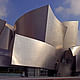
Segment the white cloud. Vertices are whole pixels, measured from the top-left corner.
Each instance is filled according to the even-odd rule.
[[[7,17],[7,6],[8,0],[0,0],[0,18]]]
[[[65,0],[64,5],[65,6],[59,6],[58,9],[57,7],[55,11],[63,14],[63,11],[65,15],[65,13],[69,15],[80,16],[80,0]],[[66,6],[68,7],[65,7]]]
[[[65,9],[61,6],[60,5],[57,9],[56,7],[56,12],[61,12]]]

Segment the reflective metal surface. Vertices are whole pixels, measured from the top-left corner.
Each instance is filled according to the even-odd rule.
[[[8,51],[10,40],[10,31],[11,33],[9,25],[6,23],[6,21],[0,19],[0,48],[3,49],[7,49]]]
[[[10,33],[10,29],[6,27],[4,27],[4,29],[1,34],[0,37],[0,48],[3,49],[8,49],[9,45],[9,41]]]
[[[77,46],[70,48],[72,52],[73,56],[75,56],[79,53],[80,47],[80,46]]]
[[[77,38],[78,30],[78,21],[66,21],[68,22],[63,22],[63,23],[67,28],[67,29],[64,40],[64,49],[66,49],[70,48],[74,46],[76,46],[77,42]]]
[[[57,19],[52,10],[50,6],[49,5],[48,12],[47,25],[46,33],[45,42],[49,43],[50,44],[55,47],[57,48],[55,49],[59,49],[63,48],[63,41],[65,33],[65,31],[66,27]]]
[[[33,67],[43,67],[43,68],[54,69],[54,67],[57,61],[57,60],[60,60],[60,57],[62,56],[63,53],[63,49],[62,49],[63,48],[63,38],[64,38],[64,34],[65,34],[66,29],[65,26],[54,15],[51,9],[50,6],[45,6],[27,13],[21,17],[16,21],[15,26],[16,26],[16,36],[15,36],[14,47],[13,48],[12,64],[14,64],[14,65],[33,66]],[[45,44],[49,45],[50,44],[50,46],[52,45],[53,46],[53,48],[55,47],[56,49],[54,49],[52,50],[52,48],[42,44],[42,42],[40,43],[40,41],[47,42]],[[39,63],[36,62],[38,60],[38,58],[42,58],[41,61],[39,60]],[[25,56],[28,56],[26,57],[27,62],[25,62],[25,60],[24,60]],[[28,38],[33,38],[33,40],[32,40],[31,39],[29,40]],[[34,42],[35,40],[40,40],[40,41],[36,41],[36,42]],[[23,36],[22,38],[19,38],[20,36]],[[26,44],[25,48],[24,48],[24,44]],[[21,56],[17,55],[18,54],[20,53]],[[43,56],[44,52],[46,56]],[[15,58],[15,54],[18,58]],[[23,38],[23,41],[21,42],[21,40]],[[20,52],[18,47],[20,47]],[[33,55],[35,55],[35,57],[32,57]],[[20,35],[20,36],[17,36],[17,35]],[[24,55],[21,55],[21,54],[24,54]],[[17,59],[16,62],[15,59]],[[23,37],[25,37],[25,39]],[[21,49],[21,47],[23,48]],[[49,50],[48,52],[47,50]],[[34,51],[34,53],[32,53]],[[35,59],[36,61],[34,61]],[[23,44],[23,47],[22,47]],[[19,40],[19,39],[21,39]],[[27,45],[27,44],[29,44]],[[42,48],[40,49],[40,48]],[[38,54],[40,54],[38,55]],[[22,57],[22,56],[24,56]],[[52,34],[53,34],[53,35]],[[26,39],[26,40],[25,39]],[[28,39],[28,40],[27,39]],[[35,40],[34,39],[35,39]],[[25,43],[26,42],[26,43]],[[47,43],[48,43],[48,44]],[[42,46],[41,45],[42,45]],[[39,47],[40,47],[40,48]],[[24,48],[24,49],[23,49]],[[38,48],[39,48],[39,49]],[[50,50],[51,50],[51,51]],[[24,58],[23,58],[24,57]],[[30,58],[30,59],[29,59]],[[32,58],[32,59],[31,58]],[[31,59],[31,60],[30,59]],[[44,59],[44,60],[43,60]]]
[[[0,49],[2,49],[11,50],[9,49],[13,50],[11,49],[13,45],[11,44],[13,44],[12,39],[14,38],[13,35],[14,32],[16,28],[6,23],[6,21],[0,19]]]
[[[80,46],[74,46],[76,47],[72,47],[71,49],[73,56],[76,56],[76,71],[79,72],[80,70]]]
[[[79,46],[80,44],[80,30],[78,29],[77,41],[77,46]]]
[[[33,67],[44,68],[49,69],[53,69],[54,72],[59,76],[68,76],[72,73],[72,69],[71,69],[73,64],[73,56],[74,56],[76,56],[76,71],[79,72],[80,72],[80,63],[79,65],[80,59],[80,46],[77,46],[77,41],[78,25],[78,21],[71,21],[63,22],[63,23],[58,20],[54,14],[50,6],[46,5],[48,6],[44,6],[29,12],[25,14],[17,20],[14,26],[14,27],[2,20],[0,20],[0,66],[9,66],[10,64],[13,65]],[[76,46],[76,47],[72,47],[75,46]],[[12,56],[12,61],[11,59]],[[14,39],[15,37],[15,41]],[[13,45],[14,43],[14,47]],[[13,53],[12,51],[13,49]],[[72,53],[73,55],[72,57]],[[14,54],[11,54],[12,53]]]
[[[24,36],[32,38],[46,42],[59,49],[63,48],[63,42],[66,30],[66,28],[63,24],[63,23],[60,22],[56,17],[52,11],[51,7],[47,5],[47,6],[42,7],[35,10],[29,12],[25,14],[17,20],[15,24],[16,28],[16,33]]]
[[[45,36],[46,28],[47,18],[48,10],[48,6],[43,6],[45,7],[42,7],[38,9],[32,11],[25,14],[17,20],[15,24],[16,28],[16,33],[21,35],[36,39],[38,40],[45,41]]]
[[[13,31],[11,31],[12,29],[10,28],[10,25],[7,24],[5,21],[2,20],[0,20],[0,68],[1,66],[10,66],[11,63],[11,56],[12,54],[11,55],[12,47],[13,45],[12,44],[14,43],[12,41],[14,37],[13,37],[13,34],[12,35]],[[7,25],[6,25],[7,24]],[[11,29],[11,30],[10,29]]]
[[[26,37],[16,34],[15,37],[14,45],[13,49],[12,62],[13,66],[14,65],[29,66],[32,67],[30,66],[35,67],[39,67],[43,68],[54,69],[55,67],[55,65],[54,65],[56,62],[56,57],[57,55],[55,53],[55,48],[52,46],[46,43],[33,39]]]
[[[16,29],[16,27],[6,23],[5,26],[9,28],[10,30],[15,31]]]

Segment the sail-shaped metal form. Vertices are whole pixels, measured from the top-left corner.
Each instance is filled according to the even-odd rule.
[[[64,49],[68,49],[74,46],[76,46],[77,42],[78,29],[78,21],[66,21],[68,22],[63,22],[63,23],[67,28],[66,33],[64,39]]]
[[[25,14],[17,20],[15,24],[16,28],[16,34],[19,34],[23,36],[29,37],[35,39],[40,40],[44,42],[45,42],[45,38],[46,28],[47,18],[48,10],[48,6],[44,6],[44,7],[39,8]]]
[[[12,64],[17,65],[18,65],[22,66],[20,65],[25,66],[36,67],[40,67],[44,68],[53,69],[55,66],[54,65],[56,57],[54,57],[55,55],[55,48],[52,46],[44,42],[30,38],[16,34],[15,37],[15,41],[13,51],[12,60]]]
[[[45,6],[40,8],[27,13],[18,19],[15,24],[16,28],[16,32],[14,44],[13,51],[12,60],[12,64],[15,65],[31,66],[36,67],[40,67],[44,68],[53,69],[55,68],[55,65],[57,60],[56,51],[56,47],[59,47],[57,48],[62,49],[63,45],[64,29],[64,27],[62,23],[56,18],[51,9],[50,6]],[[52,17],[52,18],[50,17],[51,15]],[[53,23],[52,21],[53,18]],[[58,29],[59,27],[59,31]],[[53,37],[52,35],[53,33]],[[50,24],[51,23],[53,24]],[[57,38],[58,37],[60,38]],[[26,56],[28,57],[25,57]],[[40,62],[37,62],[38,61]]]
[[[65,33],[66,27],[57,19],[52,10],[50,6],[49,6],[48,10],[47,21],[46,31],[45,42],[49,43],[50,44],[55,47],[56,47],[56,49],[64,48],[63,47],[63,41]]]
[[[69,49],[71,47],[76,45],[76,37],[78,29],[78,22],[76,21],[61,22],[56,18],[50,6],[47,5],[29,12],[25,14],[16,21],[15,26],[16,27],[15,36],[14,44],[12,58],[12,65],[17,65],[26,66],[37,67],[51,69],[55,69],[55,66],[57,62],[58,60],[58,64],[64,51]],[[73,33],[73,37],[72,35]]]

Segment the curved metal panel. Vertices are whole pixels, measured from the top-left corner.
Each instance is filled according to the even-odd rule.
[[[16,34],[15,37],[14,45],[13,49],[12,62],[13,65],[30,66],[31,67],[39,67],[43,68],[54,69],[55,67],[56,59],[57,55],[55,53],[55,48],[52,46],[48,44],[41,41],[40,41],[26,37]]]
[[[55,16],[50,7],[51,6],[45,6],[40,8],[27,13],[18,19],[15,24],[16,28],[16,31],[14,44],[12,58],[12,64],[15,65],[27,66],[34,67],[38,67],[50,69],[55,69],[55,65],[57,62],[58,60],[59,62],[63,53],[64,49],[66,50],[70,48],[71,47],[76,45],[77,37],[78,25],[78,21],[70,21],[61,23]],[[12,29],[11,26],[10,28]]]
[[[29,12],[25,14],[17,20],[15,24],[16,28],[16,33],[24,36],[36,39],[43,41],[45,41],[45,36],[46,28],[47,16],[48,10],[48,6],[44,6],[44,7],[39,8]]]
[[[4,21],[3,20],[1,21],[0,19],[0,33],[1,31],[0,36],[0,49],[4,49],[8,50],[12,51],[12,46],[13,46],[12,43],[13,45],[12,39],[14,39],[14,38],[13,34],[14,36],[15,27],[12,26],[8,24]],[[10,49],[11,49],[11,50],[10,50]]]
[[[49,7],[51,6],[45,6],[40,8],[39,8],[29,12],[24,15],[17,20],[15,24],[16,28],[16,33],[24,36],[40,40],[48,43],[55,47],[60,49],[61,48],[63,47],[63,40],[65,33],[66,27],[57,19],[52,11],[53,10]]]
[[[80,30],[78,29],[77,41],[77,46],[79,46],[80,44]]]
[[[76,47],[72,47],[71,49],[73,56],[76,56],[76,71],[79,72],[80,70],[80,46],[74,46]]]
[[[9,41],[10,33],[10,29],[9,29],[6,27],[4,27],[4,29],[1,34],[0,37],[0,48],[3,49],[8,49],[9,45]]]
[[[77,38],[78,30],[78,21],[66,21],[68,22],[63,22],[63,23],[67,28],[67,29],[64,40],[64,49],[66,49],[70,48],[74,46],[76,46],[77,42]]]
[[[1,33],[0,33],[0,66],[9,66],[11,64],[11,50],[10,50],[10,47],[12,47],[12,45],[11,45],[11,40],[13,38],[12,35],[10,34],[11,33],[11,30],[8,28],[8,25],[5,25],[6,23],[5,21],[2,20],[2,21],[0,20],[0,31]],[[10,46],[11,45],[11,46]]]
[[[10,30],[15,31],[16,29],[15,25],[14,27],[11,25],[6,23],[5,26],[9,28]]]
[[[80,46],[77,46],[70,48],[72,52],[73,56],[75,56],[79,53],[80,47]]]
[[[0,19],[0,48],[4,49],[8,49],[9,39],[9,35],[10,31],[6,26],[5,28],[6,21],[4,21]]]
[[[48,9],[48,13],[47,26],[46,33],[45,42],[46,42],[54,46],[55,47],[57,48],[55,49],[59,49],[63,48],[63,41],[65,33],[66,27],[57,19],[52,10],[50,7],[50,5]]]
[[[43,7],[42,7],[38,9],[37,9],[25,14],[25,15],[18,19],[15,24],[16,28],[16,34],[15,38],[13,51],[12,64],[17,65],[31,66],[36,67],[41,67],[50,69],[54,69],[54,67],[55,65],[58,59],[59,61],[63,53],[63,41],[66,29],[66,27],[56,18],[51,9],[50,6],[45,6]],[[53,48],[53,49],[47,46],[42,44],[43,42],[40,43],[40,41],[34,40],[35,38],[36,39],[46,42],[45,44],[49,45],[50,43],[50,47],[52,44]],[[44,58],[38,63],[35,61],[34,63],[34,60],[39,60],[38,59],[38,58]],[[25,62],[24,58],[26,57],[27,62]],[[25,48],[24,48],[24,47],[23,43],[24,44],[26,44]],[[36,58],[31,56],[35,55],[36,57]],[[19,35],[23,36],[22,39]],[[22,50],[21,47],[23,45],[23,46],[24,50],[23,48]],[[21,56],[20,57],[18,54],[19,52]],[[46,56],[43,56],[44,52]],[[20,53],[19,50],[19,46],[20,47]],[[22,53],[24,53],[23,57],[22,54]],[[17,57],[16,59],[15,56],[17,56]],[[23,38],[24,36],[25,38],[25,39]],[[30,38],[33,38],[33,41],[32,39]],[[56,49],[54,49],[55,46]],[[45,61],[42,60],[44,59]],[[53,56],[52,54],[53,52]],[[18,55],[19,57],[18,59]],[[31,58],[31,62],[30,60]],[[22,40],[24,41],[21,41]],[[48,50],[50,51],[47,51]],[[32,53],[33,52],[35,53]],[[25,54],[26,53],[28,54]]]

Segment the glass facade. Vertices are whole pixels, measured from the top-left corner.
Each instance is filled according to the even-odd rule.
[[[54,72],[52,70],[43,69],[39,68],[27,67],[21,67],[17,66],[19,67],[15,66],[10,66],[12,67],[0,67],[0,76],[13,76],[26,77],[46,77],[50,76],[50,72],[52,75],[51,71]],[[55,74],[53,73],[53,74],[52,78]]]

